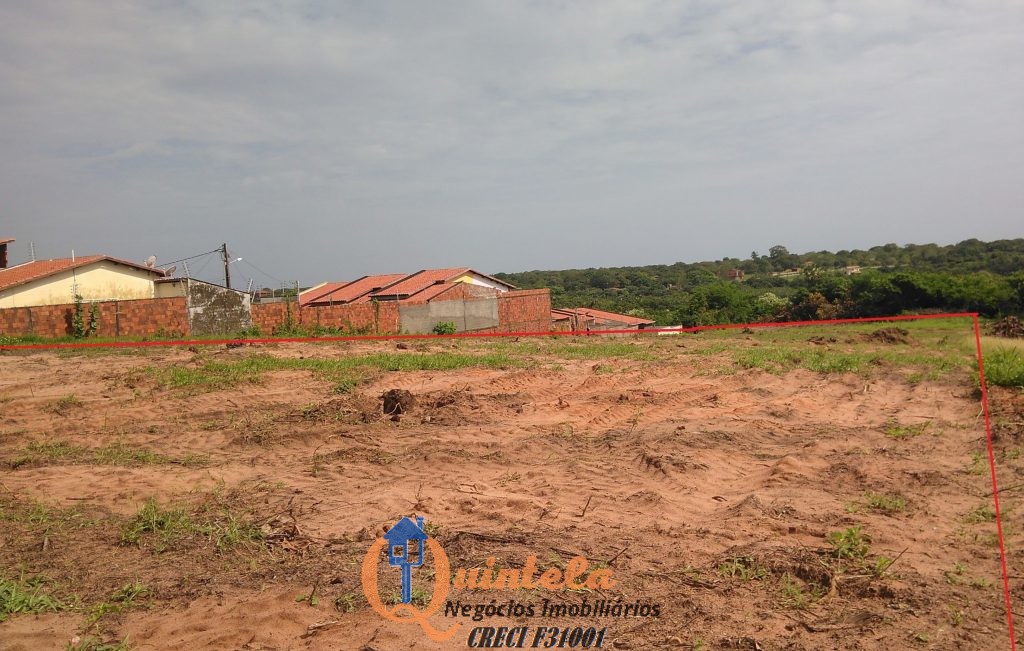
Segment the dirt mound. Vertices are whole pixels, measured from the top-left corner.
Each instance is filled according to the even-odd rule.
[[[862,338],[867,341],[890,344],[908,344],[912,342],[906,329],[895,327],[889,327],[877,330],[873,332],[862,335]]]
[[[410,391],[402,389],[391,389],[382,394],[383,408],[383,414],[391,416],[392,420],[399,420],[402,414],[410,412],[416,406],[416,399]]]
[[[474,412],[479,412],[481,405],[475,396],[468,389],[446,391],[434,394],[426,406],[428,413],[423,420],[432,424],[453,426],[469,424],[486,421],[474,417]]]
[[[989,331],[992,335],[1009,338],[1024,338],[1024,325],[1018,317],[1014,316],[1007,316],[997,321],[990,326]]]

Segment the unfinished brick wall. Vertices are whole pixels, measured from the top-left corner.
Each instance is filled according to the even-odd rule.
[[[499,333],[514,332],[543,332],[552,330],[550,290],[545,288],[530,290],[514,290],[499,294],[498,299],[499,326],[495,328],[490,328],[478,331]]]
[[[258,326],[263,334],[269,335],[286,326],[290,317],[293,326],[311,327],[315,326],[337,328],[352,332],[362,332],[374,334],[397,334],[400,330],[398,306],[394,302],[366,303],[310,307],[299,308],[295,302],[277,302],[252,304],[252,321],[254,326]]]
[[[160,335],[175,336],[189,335],[185,297],[169,298],[144,299],[95,303],[98,310],[96,337],[131,337]],[[74,304],[55,305],[0,309],[0,334],[16,336],[33,335],[43,337],[64,337],[73,335]],[[82,316],[88,326],[93,303],[82,303]]]

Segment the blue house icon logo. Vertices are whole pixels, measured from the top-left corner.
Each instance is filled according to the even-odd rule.
[[[387,553],[390,566],[400,568],[402,573],[401,577],[402,589],[401,602],[406,605],[412,602],[412,568],[422,566],[424,562],[424,542],[429,537],[424,530],[424,517],[416,517],[415,522],[410,517],[405,517],[399,521],[386,532],[383,537],[387,543]]]

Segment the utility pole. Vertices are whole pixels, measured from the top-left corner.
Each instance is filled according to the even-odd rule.
[[[227,243],[223,243],[221,249],[224,267],[225,286],[228,288],[231,288],[230,274],[229,267],[230,261],[228,255]]]

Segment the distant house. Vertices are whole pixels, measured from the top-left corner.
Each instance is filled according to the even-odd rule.
[[[154,280],[165,277],[164,271],[141,264],[104,255],[78,256],[71,258],[32,261],[13,266],[6,266],[6,245],[13,240],[3,240],[0,271],[0,308],[68,304],[74,302],[76,295],[89,302],[96,301],[146,299],[155,297]]]
[[[588,308],[556,308],[551,310],[553,330],[583,331],[590,330],[645,330],[654,326],[654,320]]]
[[[473,286],[500,293],[515,289],[513,285],[466,267],[422,270],[412,274],[393,274],[366,276],[350,282],[326,282],[300,293],[299,300],[301,307],[366,303],[372,301],[427,302],[459,286]]]
[[[848,275],[847,276],[859,274],[861,273],[861,267],[857,265],[853,265],[844,267],[844,275]]]
[[[728,280],[731,280],[737,282],[742,282],[745,276],[744,270],[739,269],[730,269],[722,273],[722,277]]]

